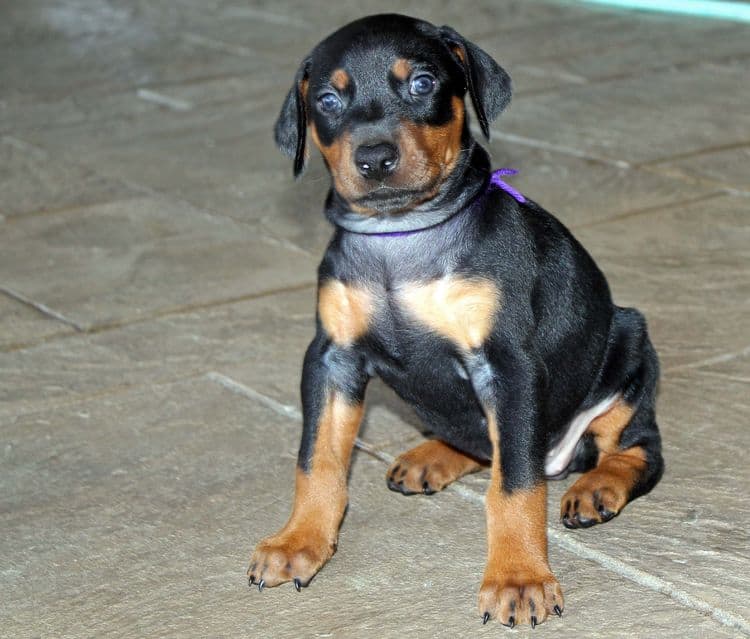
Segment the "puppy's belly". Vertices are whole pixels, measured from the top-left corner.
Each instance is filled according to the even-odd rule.
[[[420,362],[406,368],[389,367],[377,370],[380,377],[403,399],[413,407],[425,425],[436,437],[462,451],[483,460],[490,460],[492,452],[485,415],[464,368],[454,356],[435,357],[430,361]]]

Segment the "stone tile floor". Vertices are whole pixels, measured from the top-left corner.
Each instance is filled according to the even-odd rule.
[[[328,182],[319,162],[295,185],[289,163],[274,150],[269,131],[300,57],[333,27],[373,10],[363,2],[188,0],[178,3],[30,0],[0,6],[0,637],[457,637],[531,633],[481,624],[474,605],[485,558],[482,495],[488,477],[480,473],[431,498],[403,498],[385,490],[386,460],[420,439],[415,418],[382,386],[374,383],[362,437],[371,451],[355,454],[350,505],[335,557],[308,589],[247,590],[244,570],[254,542],[283,523],[290,505],[299,425],[297,389],[301,358],[312,331],[315,267],[330,231],[319,212]],[[660,486],[608,525],[586,531],[566,531],[556,521],[557,503],[569,481],[550,486],[550,555],[566,596],[566,615],[534,630],[539,636],[624,637],[736,637],[750,634],[750,466],[745,452],[750,446],[750,29],[749,25],[593,8],[582,3],[508,0],[426,3],[404,0],[377,5],[451,25],[495,55],[516,79],[515,103],[494,126],[491,149],[497,165],[518,167],[515,184],[561,216],[601,263],[619,303],[644,310],[664,366],[658,413],[668,467]]]

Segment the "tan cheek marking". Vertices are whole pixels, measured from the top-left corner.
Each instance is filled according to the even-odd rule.
[[[410,63],[405,59],[399,57],[394,63],[391,68],[393,74],[398,80],[404,81],[408,79],[412,71],[412,67]]]
[[[426,184],[445,177],[454,169],[460,154],[465,112],[463,100],[454,95],[452,99],[453,118],[446,124],[439,127],[420,125],[407,121],[401,123],[403,133],[401,137],[402,154],[407,161],[403,163],[403,172],[400,180],[408,184],[417,175],[420,183]]]
[[[357,185],[360,180],[359,176],[356,172],[356,168],[351,160],[353,154],[350,133],[344,133],[329,146],[323,145],[319,137],[314,122],[310,126],[311,138],[325,159],[333,178],[336,189],[343,197],[349,200],[357,198]]]
[[[482,345],[492,329],[501,301],[501,293],[493,282],[483,279],[464,279],[450,276],[424,284],[410,284],[403,288],[399,295],[402,304],[416,319],[435,332],[449,339],[460,348],[466,351],[478,348]]]
[[[331,145],[326,146],[321,143],[315,124],[313,122],[310,127],[311,132],[311,136],[315,144],[319,149],[334,173],[338,173],[342,156],[345,151],[347,136],[343,136],[339,139],[335,140]]]
[[[318,311],[321,322],[326,332],[337,345],[347,346],[366,333],[373,311],[373,301],[371,293],[363,288],[348,285],[338,280],[329,280],[320,287],[318,298]]]
[[[330,81],[332,86],[333,86],[338,90],[343,92],[347,89],[350,83],[350,78],[348,74],[344,69],[338,68],[332,73]]]

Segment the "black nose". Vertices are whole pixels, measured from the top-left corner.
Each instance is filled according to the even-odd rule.
[[[374,180],[381,180],[395,171],[399,157],[398,149],[393,145],[389,143],[381,143],[372,145],[362,145],[357,148],[355,152],[354,160],[358,170],[363,177]]]

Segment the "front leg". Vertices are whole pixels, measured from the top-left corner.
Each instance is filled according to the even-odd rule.
[[[532,357],[509,349],[497,358],[498,363],[493,365],[483,354],[474,355],[471,371],[472,382],[485,412],[492,447],[491,478],[486,497],[486,510],[488,549],[487,564],[479,596],[479,608],[485,624],[492,617],[509,627],[529,622],[532,627],[546,620],[551,612],[561,616],[564,604],[561,589],[549,566],[547,552],[546,517],[546,486],[543,475],[543,454],[538,437],[537,372]]]
[[[297,467],[294,504],[290,519],[280,531],[260,542],[253,553],[248,571],[250,585],[257,584],[259,589],[292,581],[297,590],[306,585],[335,552],[339,528],[347,503],[347,478],[352,449],[362,419],[364,391],[368,379],[362,359],[353,347],[337,345],[330,340],[324,330],[320,330],[306,353],[302,383],[303,429]]]

